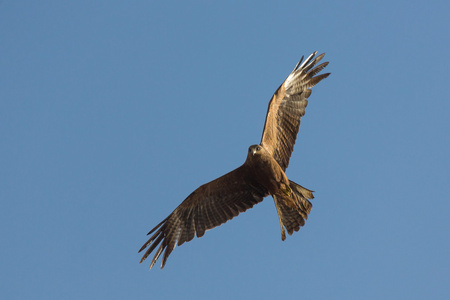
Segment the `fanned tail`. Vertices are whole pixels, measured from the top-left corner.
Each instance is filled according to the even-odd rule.
[[[283,241],[286,239],[285,227],[290,236],[294,231],[298,231],[300,227],[304,226],[306,220],[312,208],[312,204],[309,200],[314,199],[313,191],[309,190],[294,182],[290,180],[290,186],[293,192],[291,202],[295,202],[295,208],[288,204],[283,198],[278,195],[273,195],[274,200],[278,215],[280,223],[281,233],[281,237]]]

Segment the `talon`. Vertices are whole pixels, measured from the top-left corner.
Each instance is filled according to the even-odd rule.
[[[286,186],[286,189],[282,189],[282,191],[286,196],[290,197],[292,193],[292,188],[291,190],[290,186]]]

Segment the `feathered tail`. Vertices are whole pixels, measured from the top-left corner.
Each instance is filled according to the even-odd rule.
[[[273,195],[274,200],[278,215],[280,223],[282,240],[284,241],[286,238],[285,227],[290,236],[294,231],[298,231],[304,224],[312,208],[312,204],[309,200],[314,199],[313,191],[309,190],[290,180],[289,180],[291,189],[293,190],[292,197],[296,207],[294,208],[290,206],[279,196]]]

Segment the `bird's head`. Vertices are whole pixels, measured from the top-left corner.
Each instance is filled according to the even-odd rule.
[[[252,156],[260,154],[262,149],[264,149],[259,145],[253,145],[249,147],[248,151],[248,155],[251,155]]]
[[[257,157],[259,159],[262,154],[263,154],[265,150],[264,149],[261,145],[253,145],[249,147],[246,161],[247,163],[251,163],[253,160],[254,162]]]

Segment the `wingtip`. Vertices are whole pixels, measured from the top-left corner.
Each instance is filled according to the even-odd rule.
[[[315,63],[314,64],[318,62],[325,56],[325,52],[317,56],[318,51],[313,51],[304,61],[304,56],[302,56],[291,73],[301,68],[305,65],[307,65],[310,61],[314,59]]]
[[[302,62],[304,58],[304,57],[303,55],[296,65],[291,73],[295,71],[295,69],[296,71],[298,67]]]
[[[139,249],[138,253],[142,252],[147,246],[147,244],[145,244]]]
[[[153,259],[150,265],[149,268],[150,271],[152,269],[156,262],[155,258],[154,261]]]

